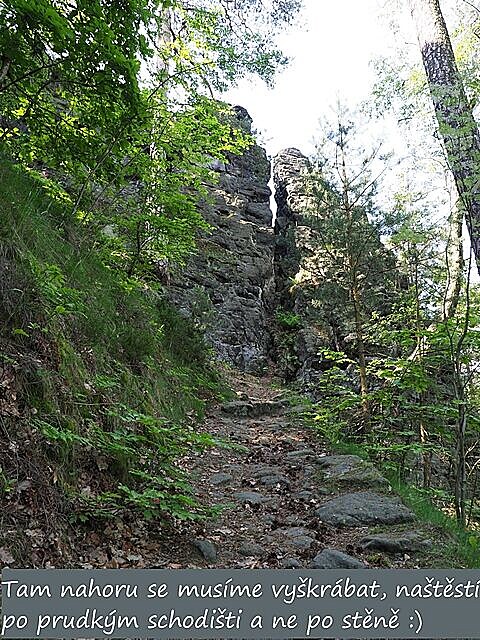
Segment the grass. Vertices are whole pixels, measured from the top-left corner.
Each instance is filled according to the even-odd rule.
[[[480,568],[480,538],[475,531],[465,530],[458,524],[455,518],[446,513],[433,503],[432,497],[428,492],[414,486],[401,482],[388,464],[383,465],[381,461],[373,460],[368,447],[360,443],[328,439],[328,433],[322,428],[321,437],[326,439],[330,448],[333,453],[343,455],[356,455],[363,459],[374,463],[388,480],[393,490],[414,513],[420,525],[432,532],[438,542],[431,551],[425,552],[422,559],[425,565],[435,568],[450,568],[455,567]],[[305,410],[296,416],[302,418],[306,426],[311,428],[319,433],[318,425],[315,420],[315,404],[295,391],[290,391],[288,395],[289,403],[293,406],[297,405],[304,406]],[[337,434],[336,428],[331,432]]]
[[[393,490],[414,513],[419,523],[434,531],[436,543],[431,551],[424,553],[424,562],[433,568],[451,568],[455,567],[480,568],[480,555],[477,538],[471,532],[463,530],[455,519],[436,506],[428,492],[399,480],[397,475],[380,463],[374,461],[388,480]],[[359,455],[363,459],[370,460],[369,452],[364,448],[358,445],[346,443],[336,448],[338,453]]]
[[[480,568],[480,550],[478,544],[480,540],[471,532],[463,530],[457,523],[454,517],[451,517],[433,504],[427,493],[415,487],[396,481],[393,477],[389,477],[393,490],[401,497],[404,502],[415,514],[420,522],[430,525],[442,532],[445,541],[441,546],[437,545],[429,555],[430,561],[435,568],[465,567],[470,568]]]
[[[22,481],[34,482],[35,496],[24,494],[30,509],[73,518],[87,510],[89,516],[117,516],[130,507],[146,518],[170,513],[179,517],[189,517],[198,511],[173,460],[188,449],[213,445],[207,434],[198,433],[195,425],[202,416],[206,402],[226,391],[211,365],[209,351],[191,324],[174,310],[163,297],[161,289],[129,280],[103,265],[99,238],[72,219],[67,209],[45,192],[41,182],[0,156],[1,209],[0,236],[0,358],[4,369],[0,369],[2,421],[1,442],[10,451],[0,465],[0,479],[8,489],[3,496],[12,512],[13,489]],[[28,516],[24,503],[15,505]],[[87,484],[90,498],[84,499]]]

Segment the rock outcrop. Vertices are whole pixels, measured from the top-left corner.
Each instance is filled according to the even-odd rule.
[[[305,180],[310,168],[308,158],[296,149],[287,149],[276,156],[273,166],[277,215],[272,229],[273,216],[270,206],[270,163],[264,150],[256,144],[240,156],[230,156],[227,163],[215,162],[211,164],[218,177],[217,183],[209,185],[210,201],[202,206],[202,214],[213,229],[213,233],[202,235],[198,242],[198,251],[178,273],[173,275],[168,290],[173,303],[185,315],[191,316],[215,351],[217,358],[247,372],[261,374],[272,361],[285,379],[299,381],[304,390],[314,397],[321,374],[332,365],[322,355],[322,349],[350,352],[355,351],[354,321],[348,291],[335,282],[335,271],[325,258],[327,252],[321,242],[324,220],[317,212]],[[234,107],[239,126],[250,133],[252,120],[243,107]],[[379,254],[385,251],[378,238]]]
[[[274,290],[273,266],[274,244],[271,209],[269,204],[271,193],[268,183],[270,178],[270,163],[263,149],[254,144],[242,157],[231,156],[228,163],[213,162],[212,168],[218,173],[218,182],[210,188],[212,202],[203,206],[205,220],[213,227],[214,232],[199,239],[198,251],[178,275],[173,277],[169,290],[172,300],[185,315],[190,315],[204,330],[207,341],[211,344],[218,358],[245,371],[260,373],[267,367],[271,341],[270,332]],[[243,107],[234,107],[240,125],[247,131],[251,131],[252,120]]]
[[[325,350],[345,353],[355,361],[358,357],[358,307],[353,304],[351,263],[355,263],[357,295],[361,295],[361,314],[368,319],[374,311],[381,315],[388,312],[394,286],[394,259],[381,242],[379,231],[369,219],[362,205],[357,205],[354,214],[342,208],[342,201],[335,189],[320,180],[312,181],[314,174],[309,159],[296,149],[290,148],[278,153],[273,162],[273,173],[277,211],[275,226],[276,241],[275,256],[275,272],[278,308],[275,315],[284,329],[283,344],[277,339],[278,361],[284,364],[285,379],[299,381],[304,391],[315,398],[318,391],[318,382],[323,373],[332,366],[331,360],[324,355]],[[339,231],[339,221],[348,221],[354,233],[348,243]],[[356,372],[352,370],[347,373],[356,387]],[[367,355],[370,345],[363,340]],[[282,358],[282,350],[288,354]],[[354,224],[349,216],[354,216]],[[358,249],[354,244],[358,239]]]
[[[298,149],[290,148],[279,153],[274,159],[273,172],[277,210],[275,225],[276,244],[275,255],[275,266],[277,297],[279,307],[300,320],[293,340],[290,344],[291,354],[289,362],[289,370],[285,371],[286,378],[300,379],[305,386],[314,385],[322,370],[322,359],[318,352],[323,348],[338,345],[335,319],[330,323],[321,319],[302,283],[316,267],[311,264],[317,257],[319,242],[309,220],[314,204],[306,189],[305,179],[309,171],[309,161]]]

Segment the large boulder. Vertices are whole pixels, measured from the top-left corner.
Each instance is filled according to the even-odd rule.
[[[328,480],[330,484],[340,487],[381,488],[385,488],[389,486],[388,482],[372,464],[355,455],[333,455],[324,457],[318,459],[318,464],[321,469],[322,475],[322,481]]]
[[[348,526],[352,527],[366,525],[396,524],[414,521],[414,515],[401,501],[398,497],[392,497],[372,492],[366,491],[344,494],[329,501],[316,510],[315,514],[319,517],[322,522],[336,526]]]

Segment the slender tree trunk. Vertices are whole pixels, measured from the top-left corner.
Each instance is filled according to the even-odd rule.
[[[461,526],[465,526],[466,522],[465,495],[466,474],[465,445],[465,440],[467,423],[466,408],[463,402],[459,406],[457,425],[455,460],[455,506],[457,521]]]
[[[465,210],[467,225],[478,270],[480,267],[480,136],[456,63],[451,42],[441,10],[439,0],[409,0],[410,9],[416,26],[418,40],[439,127],[439,131],[444,143],[450,168],[452,172],[457,189]]]
[[[430,486],[431,480],[431,452],[424,450],[428,445],[428,432],[423,421],[421,421],[419,425],[419,439],[422,446],[424,447],[422,455],[423,488],[427,490]]]
[[[361,297],[356,280],[352,287],[351,293],[354,307],[355,322],[357,349],[360,384],[360,389],[362,400],[362,407],[365,420],[367,423],[370,411],[368,399],[368,386],[366,366],[366,357],[363,326]]]
[[[463,219],[464,213],[460,200],[450,214],[449,227],[449,235],[447,249],[447,280],[444,301],[444,308],[443,312],[444,320],[452,319],[455,315],[462,287],[464,272],[463,241],[462,236]]]

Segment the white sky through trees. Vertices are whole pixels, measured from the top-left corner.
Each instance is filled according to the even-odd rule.
[[[244,106],[252,117],[258,140],[271,157],[286,147],[295,147],[307,155],[314,153],[314,140],[321,138],[319,118],[331,119],[335,115],[337,102],[353,110],[370,97],[373,84],[376,78],[372,62],[375,58],[391,55],[393,51],[404,51],[406,58],[421,62],[412,19],[405,4],[399,0],[303,0],[304,6],[297,25],[292,26],[278,37],[278,43],[283,52],[292,59],[289,66],[278,75],[274,87],[269,89],[260,81],[245,80],[221,97],[230,103]],[[384,140],[383,151],[395,151],[398,158],[409,153],[393,114],[387,115],[385,121],[362,122],[368,146],[368,137],[373,145],[380,139]],[[438,218],[447,217],[450,206],[440,206],[437,210]],[[448,15],[455,3],[444,1],[442,8]],[[465,229],[464,235],[466,253],[469,246],[468,236]],[[401,27],[396,34],[390,20]]]
[[[271,156],[284,148],[294,146],[307,154],[313,150],[312,139],[318,130],[318,120],[321,115],[331,115],[338,98],[345,104],[354,106],[368,97],[374,77],[370,61],[381,53],[386,53],[393,38],[381,0],[304,0],[304,8],[299,19],[300,23],[279,36],[278,42],[285,54],[292,58],[290,65],[279,74],[274,89],[269,89],[261,82],[244,81],[235,89],[228,92],[225,97],[227,101],[244,106],[254,119],[254,126],[260,133],[260,140]]]

